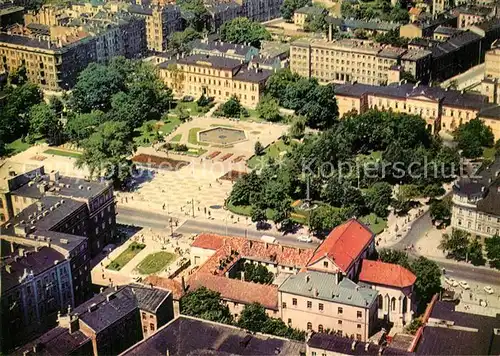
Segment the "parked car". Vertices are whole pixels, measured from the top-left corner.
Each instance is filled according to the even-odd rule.
[[[489,286],[485,286],[484,289],[485,292],[489,294],[493,294],[494,292],[494,290]]]
[[[457,287],[458,286],[458,282],[452,278],[448,277],[444,277],[444,279],[445,283],[453,287]]]
[[[194,97],[192,96],[185,96],[180,100],[183,102],[190,102],[194,101]]]
[[[470,287],[466,281],[460,281],[459,283],[460,287],[461,287],[466,290],[470,289]]]
[[[298,241],[310,243],[312,242],[312,238],[308,235],[299,235],[297,238]]]

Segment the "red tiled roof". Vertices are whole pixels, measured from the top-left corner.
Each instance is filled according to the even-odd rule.
[[[245,258],[259,261],[263,261],[291,267],[301,267],[305,266],[315,251],[311,248],[302,248],[277,244],[267,243],[255,240],[250,240],[240,237],[226,237],[217,235],[205,234],[201,234],[195,241],[194,247],[209,246],[204,248],[214,249],[214,247],[219,246],[211,257],[200,267],[199,271],[211,274],[223,275],[235,262],[241,258]],[[223,269],[219,269],[221,259],[225,260],[229,257],[228,261]],[[198,239],[201,239],[197,244]]]
[[[373,240],[374,236],[372,232],[365,226],[355,219],[351,219],[346,222],[334,228],[323,242],[317,249],[307,265],[310,266],[326,256],[328,256],[345,274],[354,261],[358,259],[360,255],[369,243]]]
[[[268,309],[278,310],[278,288],[274,285],[267,285],[250,282],[242,281],[238,279],[233,279],[220,276],[216,276],[201,272],[197,272],[190,277],[188,283],[188,288],[191,290],[195,290],[203,286],[209,289],[220,293],[222,299],[238,302],[244,304],[250,304],[254,302],[258,302]]]
[[[409,10],[409,14],[412,15],[416,15],[416,16],[420,15],[421,12],[422,14],[422,9],[420,8],[413,7]]]
[[[407,287],[412,285],[416,282],[416,277],[412,272],[401,266],[396,264],[387,263],[379,261],[363,260],[361,271],[359,277],[359,281],[376,284],[401,288]]]
[[[173,296],[173,300],[179,300],[184,294],[181,283],[175,280],[168,278],[160,277],[156,275],[150,275],[144,279],[142,283],[146,285],[152,284],[153,286],[171,291]]]
[[[199,234],[192,244],[191,246],[205,249],[209,249],[216,250],[220,248],[223,245],[224,241],[227,237],[213,234],[203,233]]]

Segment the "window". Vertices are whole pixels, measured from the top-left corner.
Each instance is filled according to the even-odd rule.
[[[292,323],[292,319],[290,318],[289,317],[287,322],[290,326]]]
[[[342,307],[338,307],[338,314],[343,314],[343,308]]]
[[[318,304],[318,309],[321,311],[325,310],[324,309],[324,305],[321,303]]]
[[[297,299],[295,298],[292,299],[292,304],[295,306],[297,306]]]
[[[324,267],[327,268],[328,268],[328,264],[329,266],[328,261],[324,261],[323,264]]]
[[[382,295],[379,294],[377,298],[378,302],[378,308],[381,309],[383,308],[383,299]]]
[[[152,323],[150,323],[150,330],[153,331],[155,330],[155,325]]]
[[[313,356],[318,356],[315,354],[317,353],[313,351],[311,354]]]
[[[312,330],[312,324],[313,323],[309,322],[307,324],[307,330]]]
[[[361,311],[357,311],[357,318],[362,318],[362,312]]]
[[[391,300],[391,310],[394,311],[396,310],[396,299],[393,297]]]
[[[360,329],[361,329],[361,324],[357,324],[357,328]]]
[[[282,308],[285,309],[286,307],[286,302],[283,302],[282,304]]]
[[[307,301],[307,308],[312,308],[312,302],[311,301]]]
[[[338,325],[341,326],[342,324],[342,320],[338,320]]]
[[[324,325],[320,324],[318,326],[318,332],[322,333],[323,331],[323,326]]]

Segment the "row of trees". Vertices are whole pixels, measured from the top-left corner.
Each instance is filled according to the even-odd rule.
[[[482,156],[484,147],[493,147],[494,143],[494,135],[491,128],[478,118],[475,118],[459,126],[454,133],[454,139],[457,144],[458,149],[462,150],[462,156],[469,158],[474,158]]]
[[[407,23],[409,20],[409,15],[406,7],[399,3],[394,6],[391,5],[391,1],[387,0],[377,0],[373,2],[358,2],[354,3],[350,2],[343,2],[341,6],[341,12],[343,17],[346,18],[369,21],[377,19],[383,21],[392,22]]]
[[[485,264],[486,260],[483,253],[483,246],[479,240],[471,237],[470,233],[463,230],[453,229],[450,234],[443,234],[439,247],[439,248],[445,252],[447,258],[451,258],[456,260],[469,262],[476,266]],[[485,239],[485,246],[486,256],[489,261],[489,265],[494,268],[500,269],[500,235],[494,235],[493,237]]]
[[[181,313],[187,315],[227,324],[235,325],[253,332],[260,332],[288,338],[301,341],[305,340],[305,332],[289,327],[280,319],[270,317],[266,314],[265,309],[260,303],[253,303],[244,307],[242,313],[236,321],[230,312],[228,306],[220,303],[220,294],[204,287],[202,287],[194,291],[187,293],[181,300]]]

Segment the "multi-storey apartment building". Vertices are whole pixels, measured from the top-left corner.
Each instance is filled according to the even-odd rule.
[[[484,21],[485,20],[495,15],[495,8],[484,7],[474,6],[466,6],[462,7],[452,10],[458,17],[458,28],[462,29]]]
[[[246,17],[253,21],[261,22],[270,20],[276,18],[280,17],[280,10],[283,0],[235,0],[235,2],[242,6],[242,16]]]
[[[175,31],[180,31],[182,24],[180,8],[176,5],[169,4],[164,6],[154,5],[149,7],[137,5],[131,5],[128,7],[128,11],[136,16],[143,17],[146,22],[147,48],[152,51],[162,52],[162,51],[166,50],[168,37]]]
[[[36,349],[41,342],[46,353],[53,355],[66,355],[78,351],[78,354],[103,355],[116,355],[142,339],[148,338],[164,325],[174,318],[172,307],[172,296],[170,292],[155,288],[136,285],[132,284],[120,287],[101,289],[100,293],[74,309],[69,308],[62,316],[59,312],[58,326],[28,344],[23,346],[16,351],[15,355],[26,355]],[[59,345],[57,341],[62,341]]]
[[[500,138],[500,118],[497,105],[488,103],[487,96],[465,93],[459,91],[443,89],[443,88],[400,83],[383,87],[360,84],[348,84],[336,86],[336,95],[340,117],[351,111],[361,113],[370,109],[389,110],[419,115],[427,122],[428,128],[431,132],[437,132],[442,129],[449,131],[453,131],[461,124],[478,117],[484,120],[487,125],[491,127],[496,138]]]
[[[498,158],[490,165],[483,168],[472,177],[462,177],[454,184],[452,201],[453,205],[452,210],[451,226],[458,229],[464,230],[483,240],[496,234],[500,234],[500,160]]]
[[[185,57],[179,57],[175,59],[171,59],[159,64],[160,75],[168,86],[173,89],[175,95],[180,97],[187,95],[195,97],[199,97],[205,95],[213,97],[219,101],[225,101],[233,96],[237,96],[243,105],[253,107],[257,105],[263,93],[267,79],[272,73],[270,70],[262,69],[250,65],[242,60],[238,60],[224,57],[196,54]]]
[[[74,21],[63,27],[59,23],[48,27],[49,35],[34,34],[12,35],[0,33],[0,64],[6,72],[12,71],[24,65],[29,80],[39,85],[44,89],[53,90],[68,89],[73,86],[80,71],[84,69],[89,63],[106,61],[113,56],[120,55],[130,58],[135,57],[144,52],[146,45],[144,20],[130,15],[121,13],[112,15],[100,13],[91,18],[87,18],[84,23],[80,21]],[[48,23],[52,23],[51,16],[46,16],[50,19]]]
[[[333,82],[338,83],[355,81],[361,83],[380,85],[387,84],[389,79],[388,73],[390,68],[397,65],[401,65],[407,70],[418,80],[426,81],[429,77],[430,59],[430,51],[418,50],[411,51],[401,48],[378,44],[372,41],[348,39],[332,41],[313,39],[301,39],[291,43],[290,54],[290,67],[292,71],[306,77],[314,77],[323,83]]]
[[[225,1],[223,2],[215,1],[213,2],[205,3],[207,10],[211,16],[211,26],[212,30],[216,31],[225,23],[242,16],[242,12],[243,10],[241,5],[233,1]]]
[[[21,23],[23,18],[23,14],[24,8],[21,6],[13,5],[15,4],[7,2],[5,3],[0,3],[0,30],[7,28],[7,27],[16,23]]]

